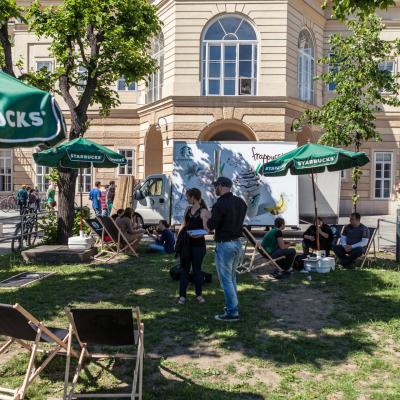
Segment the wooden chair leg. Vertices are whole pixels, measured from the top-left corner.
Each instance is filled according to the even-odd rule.
[[[0,349],[0,354],[2,354],[14,341],[15,340],[11,339],[5,343]]]
[[[71,388],[68,398],[70,400],[72,400],[74,393],[76,384],[77,384],[79,376],[80,373],[82,368],[84,357],[86,353],[86,349],[87,348],[83,347],[79,358],[77,368],[74,376],[72,381]]]
[[[18,390],[17,394],[18,394],[20,399],[22,400],[24,398],[25,394],[29,381],[30,375],[31,377],[31,372],[34,366],[34,363],[38,347],[38,343],[39,343],[41,337],[42,331],[41,325],[39,325],[38,328],[34,344],[33,344],[30,358],[24,379],[24,380],[21,386]]]
[[[70,323],[69,328],[69,332],[67,350],[66,362],[65,371],[64,387],[63,392],[63,400],[66,400],[68,391],[68,386],[70,367],[71,354],[72,342],[72,327]]]

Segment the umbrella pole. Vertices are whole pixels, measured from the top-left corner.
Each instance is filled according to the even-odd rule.
[[[316,237],[317,251],[321,250],[320,249],[320,244],[318,228],[318,215],[316,199],[316,192],[315,188],[314,175],[313,171],[311,171],[312,185],[313,192],[314,208],[314,213],[316,233]]]
[[[80,236],[83,236],[83,174],[82,167],[80,167]]]

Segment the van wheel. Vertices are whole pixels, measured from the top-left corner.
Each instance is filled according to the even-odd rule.
[[[144,223],[143,219],[139,214],[135,214],[135,218],[136,222],[139,227],[144,227]]]

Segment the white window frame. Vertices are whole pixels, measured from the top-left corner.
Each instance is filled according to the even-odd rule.
[[[397,64],[395,59],[389,59],[380,63],[379,66],[380,69],[383,70],[390,71],[392,75],[395,75],[397,71]],[[390,63],[392,64],[392,66],[391,70],[384,68]],[[381,93],[387,94],[391,94],[390,93],[383,89],[381,89]],[[385,67],[382,69],[381,68],[381,66]]]
[[[133,82],[128,85],[124,77],[125,76],[121,76],[116,83],[116,90],[120,92],[133,92],[137,90],[137,83],[135,82]],[[124,89],[120,89],[119,84],[120,82],[124,85]],[[133,84],[133,89],[132,87]]]
[[[50,181],[44,177],[47,175],[51,172],[49,167],[41,166],[36,164],[35,175],[35,186],[38,187],[40,193],[46,193],[50,183]],[[39,168],[42,172],[39,173]]]
[[[53,60],[45,59],[38,59],[36,60],[35,61],[35,71],[39,71],[41,68],[38,67],[38,64],[41,63],[49,63],[50,65],[50,70],[48,67],[47,69],[50,73],[53,72]]]
[[[10,149],[0,149],[0,168],[4,167],[5,172],[3,176],[4,176],[4,180],[7,181],[7,177],[9,177],[9,190],[1,190],[2,188],[0,187],[0,192],[2,193],[6,193],[13,192],[13,164],[14,166],[13,159],[13,151]],[[7,167],[7,160],[11,161],[10,162],[10,174],[6,173]],[[3,152],[8,152],[8,155],[3,156]],[[6,182],[5,188],[7,188],[8,184]]]
[[[121,148],[117,149],[118,153],[124,155],[128,162],[129,164],[129,160],[133,161],[132,162],[131,166],[132,170],[132,172],[130,175],[127,171],[128,167],[128,163],[127,165],[121,166],[118,167],[118,176],[135,176],[135,172],[136,170],[135,166],[136,158],[136,153],[135,149],[131,148]],[[126,157],[125,152],[127,152],[128,151],[132,151],[132,157],[130,158]],[[122,170],[124,170],[124,173],[121,173]]]
[[[146,103],[152,103],[157,101],[162,98],[162,92],[164,77],[164,49],[165,45],[164,40],[164,36],[161,31],[153,40],[158,42],[159,47],[157,52],[151,49],[152,52],[151,57],[155,60],[158,67],[156,71],[149,75],[148,80],[148,84],[146,98]],[[153,44],[154,47],[154,41]]]
[[[298,77],[297,81],[298,91],[298,96],[299,100],[312,104],[316,103],[315,102],[315,86],[314,82],[315,70],[315,45],[312,34],[310,33],[308,29],[302,29],[299,34],[298,40],[300,39],[300,35],[304,32],[309,35],[312,46],[312,54],[309,54],[297,45],[297,63]],[[309,70],[304,67],[305,64]]]
[[[393,188],[394,153],[391,151],[383,150],[378,151],[374,152],[373,178],[372,184],[373,188],[373,194],[372,198],[376,200],[380,200],[387,201],[391,199]],[[390,161],[390,178],[383,178],[384,172],[384,165],[389,163],[388,161],[378,161],[383,164],[382,177],[377,179],[376,177],[377,155],[379,154],[390,154],[391,159]],[[377,197],[376,194],[376,181],[379,180],[383,183],[380,190],[382,196],[384,193],[384,182],[389,180],[389,186],[390,190],[388,198],[383,196]]]
[[[78,86],[77,88],[78,92],[83,92],[85,88],[87,83],[87,79],[78,79]],[[80,64],[77,68],[78,75],[79,74],[84,74],[86,71],[86,77],[87,75],[87,68],[81,65]]]
[[[259,40],[246,40],[242,39],[230,40],[207,40],[202,37],[201,46],[201,96],[256,96],[258,90],[259,50]],[[225,78],[225,47],[232,47],[236,47],[235,68],[235,76],[227,79],[235,81],[235,94],[224,95],[224,82],[227,78]],[[219,46],[221,54],[220,61],[220,76],[215,78],[209,76],[210,64],[214,61],[210,59],[210,46],[216,47]],[[251,60],[240,60],[240,52],[239,54],[240,45],[252,45],[252,51]],[[251,77],[243,77],[239,75],[239,69],[240,61],[247,62],[251,62]],[[257,31],[247,19],[237,14],[229,14],[221,17],[214,21],[207,27],[209,28],[217,22],[225,18],[229,18],[234,16],[242,19],[236,30],[237,32],[244,20],[250,24],[257,36]],[[245,79],[251,82],[251,92],[242,95],[240,82]],[[219,81],[219,94],[209,94],[209,81]],[[228,34],[222,24],[220,24],[223,31]],[[207,28],[202,36],[206,36]]]
[[[84,168],[82,172],[83,183],[83,192],[81,193],[89,193],[92,188],[93,188],[94,176],[94,170],[93,166],[92,166],[88,168]],[[76,193],[80,193],[80,171],[78,171],[78,176],[76,188]],[[87,187],[84,186],[87,185]]]
[[[326,91],[330,93],[334,93],[336,92],[336,84],[335,84],[332,82],[327,84],[326,85]],[[339,70],[339,67],[337,63],[333,63],[335,64],[329,64],[328,67],[328,72],[331,72],[333,70]],[[335,85],[335,87],[334,89],[332,89],[330,88],[330,84]]]

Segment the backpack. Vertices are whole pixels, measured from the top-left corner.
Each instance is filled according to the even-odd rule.
[[[182,271],[180,264],[174,265],[176,266],[171,267],[169,272],[172,279],[177,281],[180,280],[180,276]],[[212,274],[202,271],[203,277],[203,283],[211,283],[212,281]],[[191,272],[189,275],[189,279],[192,284],[194,282],[193,275]]]

